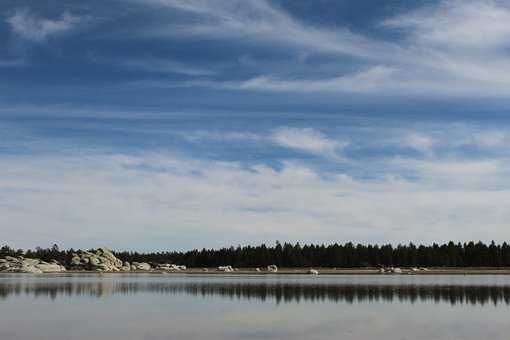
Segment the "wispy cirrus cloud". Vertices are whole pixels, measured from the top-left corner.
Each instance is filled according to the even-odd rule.
[[[307,21],[277,2],[261,0],[235,1],[219,0],[206,1],[160,0],[125,0],[133,10],[122,12],[112,10],[103,24],[115,26],[117,20],[132,19],[133,25],[119,25],[108,35],[101,35],[101,30],[91,30],[91,37],[101,41],[105,39],[114,44],[119,37],[133,45],[145,40],[149,49],[146,58],[139,58],[139,51],[120,58],[106,48],[104,44],[92,44],[89,53],[100,56],[97,63],[123,67],[122,71],[137,70],[136,74],[118,74],[121,82],[130,86],[119,86],[121,92],[135,88],[156,88],[213,89],[223,93],[232,91],[304,94],[311,97],[324,94],[329,95],[389,96],[399,99],[403,96],[417,98],[497,98],[505,100],[510,89],[510,62],[508,50],[508,22],[510,7],[506,2],[494,0],[444,1],[435,2],[403,12],[395,12],[389,16],[380,17],[369,27],[357,30],[340,22],[327,25]],[[62,5],[56,16],[47,17],[34,9],[14,7],[5,17],[10,31],[16,39],[40,43],[73,30],[88,19],[83,13],[95,17],[102,10],[93,6],[81,12],[74,12]],[[197,46],[206,46],[202,53],[224,48],[232,53],[221,53],[212,58],[187,58],[186,53],[195,53]],[[164,46],[179,46],[180,52],[170,56]],[[226,67],[208,67],[207,62],[220,64]],[[198,79],[182,79],[179,74]]]
[[[437,5],[428,6],[384,21],[382,25],[409,31],[408,38],[412,44],[427,46],[432,45],[451,50],[461,48],[481,51],[488,48],[498,49],[507,47],[510,36],[510,27],[506,24],[510,19],[510,6],[504,1],[489,0],[473,1],[448,0],[441,2]]]
[[[277,42],[321,52],[336,53],[374,58],[374,45],[378,47],[377,54],[382,54],[393,49],[393,45],[380,41],[375,41],[361,35],[356,34],[344,28],[330,29],[309,26],[298,21],[273,3],[263,0],[235,0],[231,1],[221,0],[204,1],[198,0],[183,1],[179,0],[130,0],[128,1],[156,7],[163,10],[179,11],[196,16],[198,19],[189,24],[155,23],[140,31],[141,35],[153,36],[188,37],[207,37],[217,39],[252,39],[259,42]]]
[[[254,91],[314,93],[357,93],[365,95],[399,96],[403,94],[416,96],[493,97],[503,97],[510,89],[510,66],[508,46],[510,7],[505,2],[489,0],[451,1],[447,0],[381,20],[378,29],[398,32],[402,38],[391,40],[369,38],[341,27],[317,27],[302,23],[272,3],[264,1],[233,2],[218,0],[213,2],[166,0],[153,0],[148,3],[161,8],[176,9],[197,16],[197,20],[190,25],[180,24],[176,27],[162,25],[148,34],[209,37],[216,39],[242,39],[246,37],[270,45],[279,42],[293,47],[296,54],[319,55],[323,54],[336,55],[337,63],[331,65],[329,74],[302,77],[281,73],[273,69],[267,70],[262,67],[258,75],[244,79],[228,80],[209,79],[196,82],[166,83],[152,83],[153,86],[205,87]],[[344,62],[345,55],[356,61],[350,69],[345,69]]]
[[[140,70],[156,73],[167,73],[180,74],[190,76],[211,76],[216,74],[217,72],[211,69],[195,66],[188,64],[165,58],[145,57],[146,58],[130,59],[119,62],[125,69]]]
[[[10,26],[13,33],[22,38],[34,42],[42,42],[53,36],[62,34],[75,28],[78,23],[82,22],[83,18],[72,14],[66,10],[59,18],[53,19],[43,18],[36,15],[29,8],[18,8],[12,15],[7,18],[7,22]]]
[[[21,58],[17,59],[0,59],[0,67],[16,67],[25,65],[25,60]]]
[[[321,157],[331,160],[352,161],[347,158],[344,153],[364,151],[375,157],[383,157],[387,154],[393,156],[403,155],[409,157],[439,161],[443,158],[479,157],[484,154],[488,157],[504,158],[509,156],[510,135],[506,130],[492,126],[488,127],[482,127],[466,123],[455,122],[451,123],[430,123],[411,126],[405,124],[399,127],[385,125],[382,133],[376,128],[371,125],[346,129],[321,129],[305,127],[287,126],[255,131],[229,130],[225,131],[221,130],[211,131],[203,130],[181,133],[181,137],[188,141],[198,144],[205,145],[211,141],[218,145],[235,143],[247,146],[257,144],[262,148],[266,147],[275,146]],[[417,151],[409,154],[409,150]]]
[[[343,149],[350,144],[345,141],[336,139],[329,136],[316,129],[310,128],[280,127],[270,132],[265,133],[241,132],[215,132],[199,131],[192,133],[183,134],[184,138],[190,141],[199,142],[206,140],[211,140],[228,142],[233,141],[243,141],[248,142],[263,143],[289,149],[307,154],[340,160]]]

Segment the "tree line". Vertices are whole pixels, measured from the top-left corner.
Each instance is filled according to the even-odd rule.
[[[392,266],[415,267],[510,267],[510,247],[508,243],[497,244],[493,241],[489,245],[482,242],[455,243],[451,241],[443,244],[421,245],[407,244],[394,246],[390,244],[382,245],[367,245],[350,243],[325,245],[281,243],[277,241],[275,245],[243,246],[183,251],[142,252],[130,251],[114,251],[115,256],[124,261],[133,262],[164,263],[182,264],[191,267],[216,267],[222,265],[230,265],[236,267],[263,267],[272,264],[282,267],[328,267],[347,268]],[[75,249],[61,250],[55,245],[50,248],[37,248],[33,250],[16,250],[6,246],[0,248],[0,258],[7,256],[21,256],[37,258],[47,261],[54,259],[65,264],[70,262]]]

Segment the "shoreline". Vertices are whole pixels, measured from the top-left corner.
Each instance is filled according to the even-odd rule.
[[[128,272],[122,271],[84,271],[68,270],[63,272],[36,274],[46,276],[63,276],[68,274],[77,275],[88,275],[92,274],[101,275],[112,274],[117,275],[121,275],[125,274],[130,275],[146,274],[161,275],[201,275],[228,275],[232,276],[239,275],[309,275],[314,276],[309,273],[310,268],[280,268],[277,272],[257,271],[253,268],[239,268],[232,272],[225,272],[216,270],[216,268],[207,268],[207,272],[202,268],[190,268],[185,270],[163,271],[159,270],[143,271],[132,271]],[[375,275],[388,276],[411,275],[510,275],[510,268],[427,268],[427,270],[413,271],[407,268],[402,268],[402,273],[381,273],[378,268],[347,268],[343,269],[333,268],[313,268],[318,271],[319,275]],[[19,273],[14,273],[0,272],[0,276],[8,276],[19,275]]]

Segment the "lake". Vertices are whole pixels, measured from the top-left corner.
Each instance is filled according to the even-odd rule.
[[[510,339],[510,276],[496,275],[323,275],[316,276],[296,275],[260,275],[112,274],[46,275],[34,276],[18,274],[0,276],[0,340],[78,340],[99,339],[103,340],[238,339],[422,339]]]

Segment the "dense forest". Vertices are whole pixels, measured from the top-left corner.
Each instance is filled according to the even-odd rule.
[[[122,251],[114,251],[115,255],[124,261],[132,262],[165,263],[183,264],[189,267],[216,267],[222,265],[230,265],[236,267],[261,267],[273,264],[283,267],[331,267],[344,268],[389,266],[452,267],[510,267],[510,245],[506,243],[498,244],[492,242],[488,245],[481,242],[458,243],[450,242],[445,244],[419,245],[410,244],[393,246],[389,244],[385,245],[367,245],[348,243],[344,244],[318,245],[305,245],[276,242],[275,246],[266,245],[194,250],[184,252],[172,251],[145,253]],[[62,250],[55,244],[52,248],[44,249],[39,247],[34,250],[16,250],[6,246],[0,248],[0,258],[7,256],[21,256],[37,258],[44,260],[56,259],[62,263],[68,263],[76,249]]]

